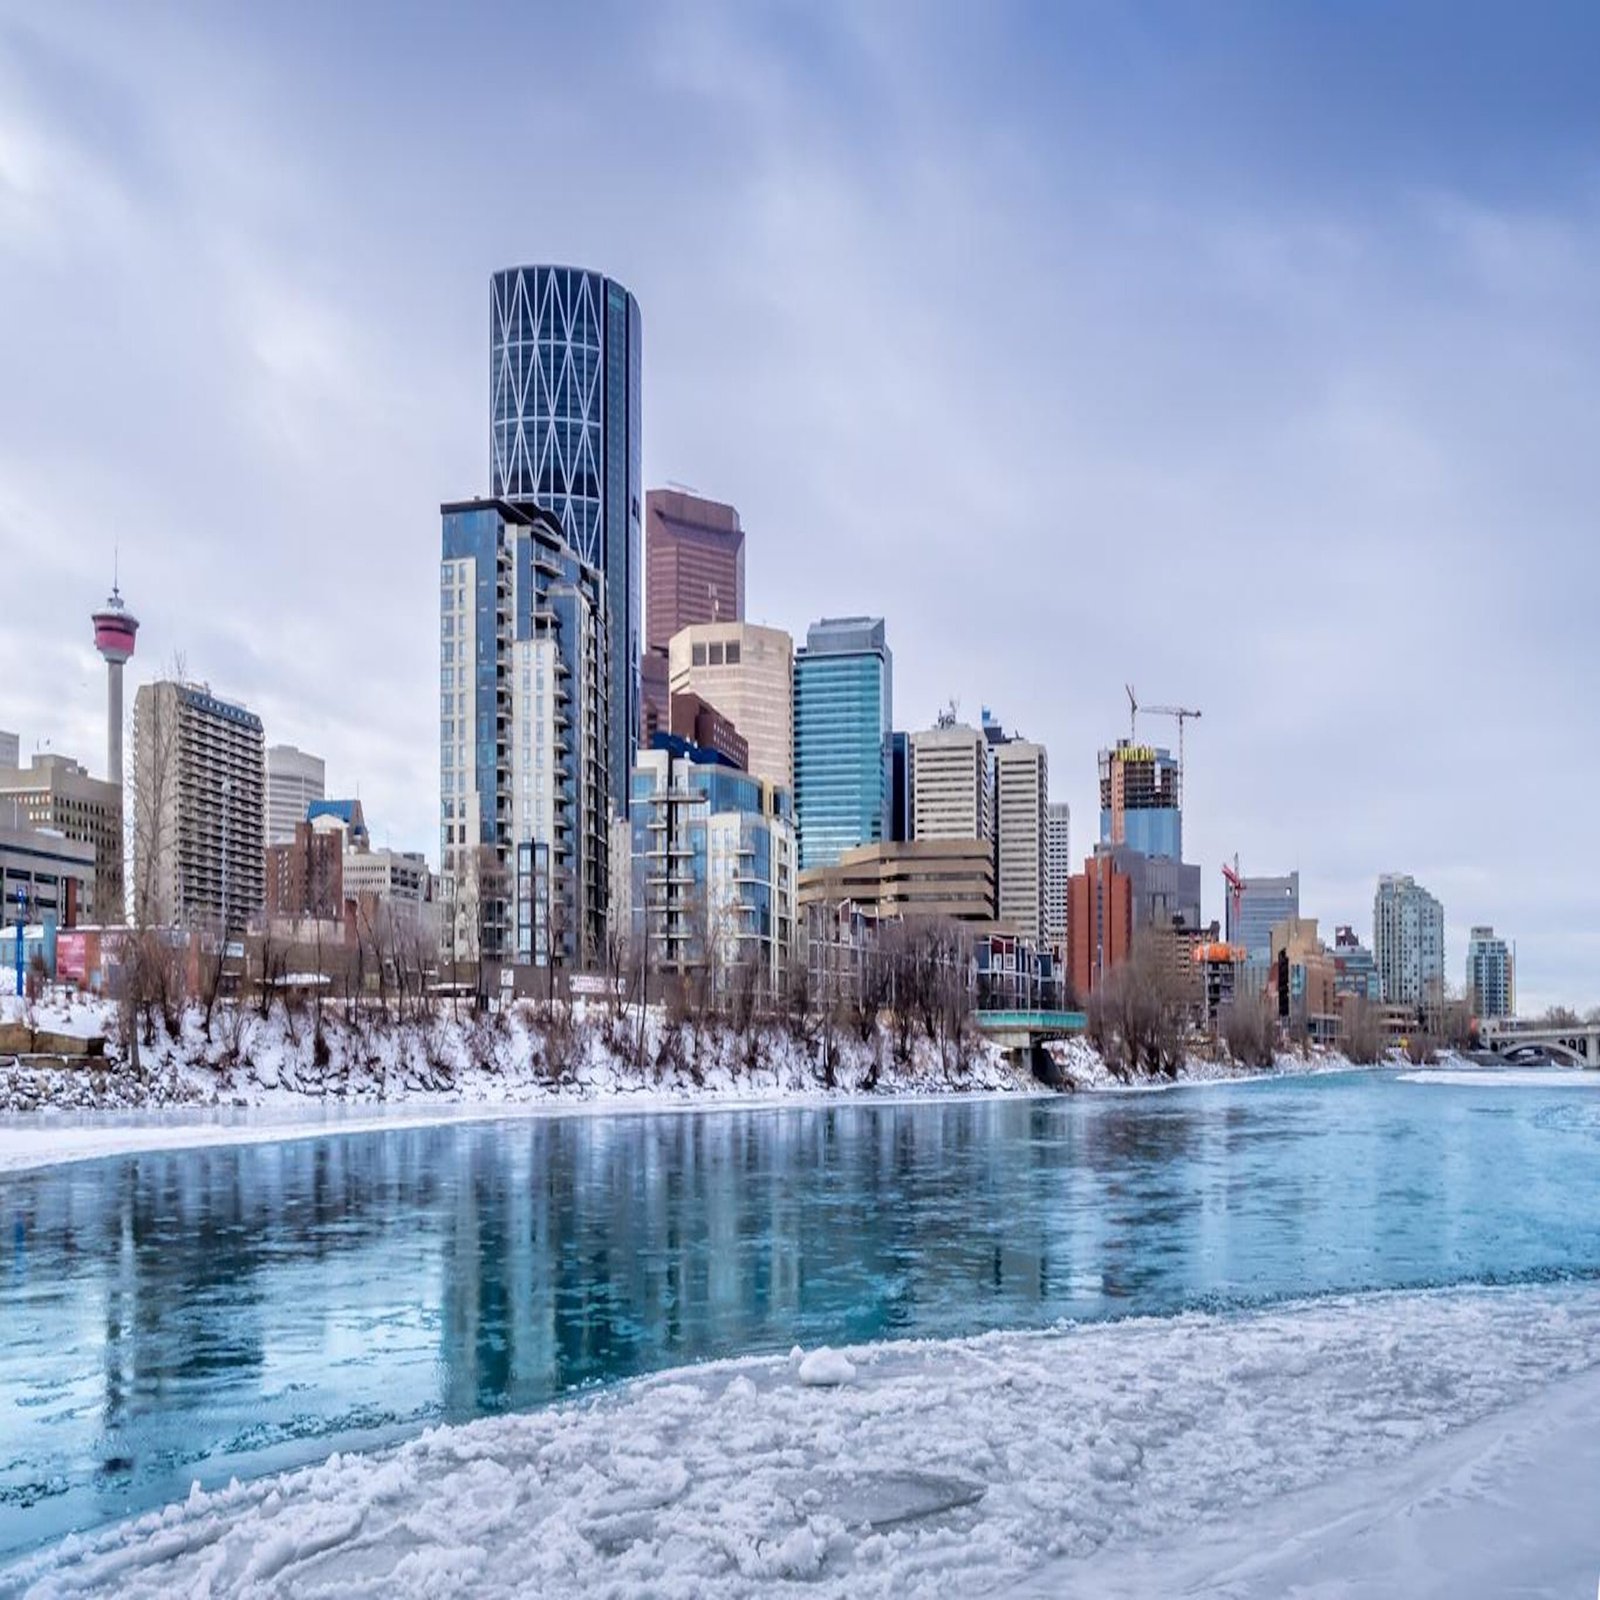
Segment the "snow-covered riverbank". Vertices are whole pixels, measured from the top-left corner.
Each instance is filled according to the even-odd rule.
[[[420,1019],[348,1022],[331,1010],[316,1030],[304,1016],[218,1012],[207,1026],[197,1007],[186,1013],[174,1036],[162,1032],[142,1049],[136,1069],[116,1041],[116,1018],[82,1000],[36,1010],[39,1029],[110,1036],[105,1057],[60,1063],[0,1060],[0,1171],[58,1160],[216,1142],[258,1141],[364,1128],[515,1114],[846,1099],[1047,1092],[1034,1074],[973,1033],[943,1044],[918,1033],[899,1040],[881,1026],[864,1037],[850,1029],[674,1024],[653,1008],[641,1031],[636,1014],[612,1015],[603,1008],[552,1017],[526,1007],[483,1020],[445,1013]],[[1147,1088],[1270,1075],[1217,1060],[1192,1058],[1175,1077],[1128,1083],[1081,1038],[1058,1046],[1062,1087],[1083,1091]],[[1277,1073],[1345,1070],[1341,1057],[1280,1057]],[[268,1110],[270,1119],[229,1118],[228,1110]]]
[[[563,1595],[746,1596],[804,1583],[809,1596],[1092,1594],[1346,1592],[1470,1595],[1504,1594],[1512,1580],[1591,1573],[1600,1545],[1590,1510],[1600,1491],[1600,1288],[1584,1285],[1341,1297],[1241,1315],[1200,1315],[850,1350],[847,1362],[774,1356],[682,1369],[529,1414],[434,1430],[399,1448],[223,1489],[40,1553],[0,1577],[0,1595],[124,1594]]]

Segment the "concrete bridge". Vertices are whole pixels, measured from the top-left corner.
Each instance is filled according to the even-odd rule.
[[[1060,1074],[1044,1047],[1047,1042],[1080,1034],[1086,1029],[1086,1016],[1080,1012],[1054,1011],[978,1010],[976,1019],[979,1029],[1020,1065],[1029,1068],[1040,1081],[1060,1088]]]
[[[1553,1027],[1540,1021],[1508,1018],[1486,1019],[1480,1023],[1480,1036],[1485,1048],[1514,1063],[1521,1055],[1585,1068],[1600,1069],[1600,1021]]]

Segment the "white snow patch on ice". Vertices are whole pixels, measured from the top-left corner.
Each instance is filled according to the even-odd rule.
[[[1600,1087],[1600,1071],[1570,1068],[1492,1068],[1453,1067],[1415,1070],[1399,1074],[1400,1080],[1406,1083],[1459,1086],[1463,1085],[1513,1088],[1558,1088],[1563,1089]]]
[[[1600,1287],[1552,1286],[1342,1297],[1239,1316],[1197,1315],[851,1350],[856,1379],[819,1404],[787,1357],[754,1358],[675,1371],[533,1413],[435,1429],[396,1449],[191,1495],[188,1503],[67,1541],[0,1575],[0,1595],[288,1593],[363,1597],[651,1595],[666,1600],[729,1600],[804,1582],[814,1597],[963,1596],[1027,1583],[1026,1594],[1285,1593],[1340,1594],[1345,1571],[1368,1581],[1357,1593],[1501,1594],[1518,1569],[1509,1539],[1542,1541],[1533,1573],[1578,1572],[1592,1558],[1600,1453]],[[1426,1555],[1401,1548],[1414,1525],[1431,1531]],[[1382,1584],[1386,1563],[1419,1583]],[[1500,1437],[1521,1441],[1511,1454],[1495,1455]]]
[[[800,1384],[817,1387],[837,1386],[852,1383],[857,1372],[851,1361],[841,1352],[824,1346],[804,1356],[799,1365],[798,1376]]]

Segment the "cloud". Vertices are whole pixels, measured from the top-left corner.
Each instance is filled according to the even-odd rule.
[[[44,668],[0,690],[0,723],[98,751],[98,676],[85,622],[120,542],[126,590],[145,622],[136,674],[183,648],[192,671],[263,712],[270,734],[318,751],[396,842],[434,849],[437,504],[487,487],[487,274],[510,260],[576,259],[627,281],[644,310],[646,474],[734,500],[747,524],[750,611],[797,633],[821,613],[880,609],[888,618],[901,723],[925,723],[952,694],[1043,739],[1081,851],[1093,840],[1095,749],[1125,728],[1122,686],[1205,709],[1190,733],[1189,838],[1218,911],[1217,861],[1302,870],[1307,912],[1367,927],[1376,873],[1410,870],[1445,898],[1456,979],[1468,923],[1490,921],[1519,941],[1524,998],[1596,999],[1583,796],[1600,776],[1585,736],[1600,704],[1584,630],[1594,586],[1597,216],[1582,98],[1530,99],[1513,138],[1526,183],[1508,183],[1466,108],[1472,73],[1439,42],[1427,94],[1408,94],[1383,61],[1284,17],[1187,39],[1123,16],[877,7],[747,9],[693,6],[445,19],[334,8],[312,12],[51,12],[0,29],[0,338],[27,380],[0,385],[0,555],[29,604],[7,621],[17,649]],[[481,70],[486,51],[539,67],[509,99]],[[1551,773],[1516,752],[1559,751]]]

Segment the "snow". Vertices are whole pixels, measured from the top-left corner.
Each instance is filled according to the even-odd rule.
[[[1473,1067],[1464,1065],[1406,1072],[1399,1074],[1401,1081],[1415,1084],[1520,1088],[1579,1088],[1600,1087],[1600,1072],[1583,1069],[1550,1067],[1532,1068],[1515,1068]]]
[[[269,1016],[220,1008],[207,1026],[198,1007],[184,1015],[175,1038],[159,1033],[142,1051],[138,1070],[119,1058],[114,1011],[100,1002],[78,998],[43,1001],[35,1009],[36,1025],[111,1036],[107,1056],[61,1067],[0,1060],[0,1173],[70,1161],[136,1153],[560,1113],[718,1106],[730,1109],[789,1102],[1051,1092],[981,1039],[944,1050],[920,1037],[902,1061],[885,1032],[863,1041],[852,1030],[835,1031],[833,1084],[821,1066],[826,1039],[768,1025],[738,1035],[728,1027],[672,1025],[652,1007],[640,1039],[637,1015],[582,1003],[554,1020],[525,1005],[487,1021],[447,1013],[400,1022],[361,1015],[352,1023],[333,1005],[325,1010],[320,1051],[307,1013],[275,1006]],[[1063,1042],[1056,1053],[1074,1088],[1115,1091],[1274,1076],[1196,1059],[1178,1079],[1131,1085],[1112,1073],[1086,1040]],[[1350,1069],[1340,1057],[1280,1058],[1277,1073]]]
[[[797,1373],[798,1381],[803,1385],[815,1387],[833,1387],[853,1382],[856,1370],[851,1361],[842,1353],[824,1346],[807,1355],[799,1362]]]
[[[114,1586],[121,1594],[476,1595],[727,1597],[804,1588],[813,1597],[1205,1593],[1237,1595],[1589,1592],[1600,1479],[1600,1292],[1589,1284],[1346,1296],[1244,1314],[1203,1314],[849,1350],[854,1382],[822,1389],[802,1382],[803,1361],[776,1355],[681,1369],[533,1413],[435,1429],[393,1451],[346,1456],[255,1483],[194,1490],[185,1502],[33,1555],[0,1578],[0,1591],[59,1597]]]

